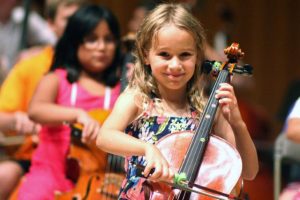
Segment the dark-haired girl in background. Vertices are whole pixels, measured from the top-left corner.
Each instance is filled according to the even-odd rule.
[[[79,123],[83,125],[82,142],[94,142],[98,131],[100,127],[99,123],[88,115],[88,111],[95,109],[111,109],[120,91],[119,74],[120,49],[119,45],[120,35],[119,25],[114,15],[108,10],[100,6],[93,5],[89,5],[79,9],[69,20],[65,31],[62,37],[58,42],[56,49],[52,67],[49,74],[44,77],[40,83],[32,99],[29,111],[29,116],[35,121],[43,125],[42,129],[39,134],[40,142],[38,147],[32,158],[32,165],[29,172],[25,177],[20,188],[18,195],[18,200],[29,200],[54,199],[54,191],[66,192],[74,187],[72,181],[66,178],[66,161],[70,146],[70,130],[69,126],[64,124]]]

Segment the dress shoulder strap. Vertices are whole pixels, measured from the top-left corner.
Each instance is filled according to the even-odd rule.
[[[144,117],[145,115],[147,116],[151,116],[153,110],[155,106],[155,103],[153,99],[149,100],[151,101],[145,102],[143,104],[143,113]]]
[[[112,92],[110,87],[106,87],[105,90],[104,102],[104,106],[103,106],[105,110],[109,110],[110,109],[111,99]]]

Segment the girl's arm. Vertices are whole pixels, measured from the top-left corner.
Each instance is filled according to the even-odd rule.
[[[49,124],[53,125],[57,124],[61,124],[65,122],[72,123],[79,123],[83,125],[82,135],[81,142],[91,142],[95,141],[98,132],[100,128],[100,124],[96,120],[89,116],[87,112],[81,109],[77,108],[66,107],[61,105],[56,104],[55,100],[57,96],[59,85],[59,80],[56,74],[50,73],[43,78],[38,86],[36,91],[32,99],[29,109],[29,117],[35,121],[42,124]]]
[[[19,111],[12,113],[4,112],[0,112],[0,131],[5,132],[14,131],[19,134],[23,134],[30,133],[34,134],[39,132],[40,128],[40,125],[36,123],[29,119],[28,114],[20,111]]]
[[[220,106],[220,114],[217,119],[214,129],[215,132],[222,137],[234,145],[235,145],[241,156],[243,165],[242,177],[247,180],[253,180],[258,172],[258,159],[256,149],[254,144],[251,138],[245,123],[242,118],[239,110],[236,98],[234,94],[233,87],[228,84],[222,84],[216,96],[219,100]]]
[[[105,151],[115,154],[124,156],[137,155],[145,155],[146,143],[124,133],[124,131],[128,124],[132,122],[138,115],[139,109],[136,103],[135,95],[131,91],[126,91],[121,94],[116,102],[114,107],[108,118],[105,121],[101,128],[97,138],[97,146]]]
[[[155,168],[155,172],[151,175],[150,179],[155,180],[160,179],[165,180],[169,180],[174,174],[170,169],[168,164],[158,149],[153,145],[140,140],[124,133],[125,128],[142,112],[136,104],[138,100],[134,94],[134,93],[127,90],[121,94],[116,103],[110,115],[106,120],[102,126],[98,135],[96,143],[98,147],[107,152],[118,155],[126,156],[130,156],[134,155],[139,156],[145,156],[147,161],[147,165],[144,171],[144,176],[148,176],[151,170],[151,169]]]
[[[41,80],[34,94],[29,107],[29,117],[35,121],[42,124],[60,124],[64,122],[75,123],[79,115],[84,113],[84,111],[80,109],[64,107],[65,106],[57,105],[55,102],[57,96],[59,85],[59,80],[56,74],[52,73],[49,73]]]

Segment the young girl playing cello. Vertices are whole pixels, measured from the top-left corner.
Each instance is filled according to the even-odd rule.
[[[65,192],[73,188],[73,184],[70,180],[66,178],[66,160],[70,146],[70,129],[68,124],[79,123],[83,125],[82,138],[83,142],[95,142],[96,136],[100,127],[97,121],[89,116],[87,112],[93,109],[111,109],[120,91],[119,76],[120,46],[119,48],[120,33],[118,23],[114,15],[108,10],[100,6],[94,5],[89,5],[81,8],[70,18],[62,38],[59,40],[55,50],[53,65],[50,71],[41,81],[33,97],[29,111],[29,114],[32,119],[43,125],[42,129],[39,134],[40,140],[38,147],[33,156],[30,170],[23,181],[18,194],[18,199],[31,200],[54,199],[54,191]]]
[[[200,65],[203,60],[203,50],[204,36],[203,29],[195,18],[181,6],[176,4],[161,4],[150,13],[143,22],[137,34],[136,43],[136,61],[133,74],[128,87],[119,97],[112,112],[101,128],[97,140],[97,145],[102,149],[110,153],[127,156],[127,177],[121,189],[120,199],[144,199],[144,192],[141,186],[145,179],[137,176],[137,168],[133,163],[145,166],[144,174],[145,178],[150,174],[148,179],[154,181],[166,181],[170,182],[173,177],[174,173],[160,151],[154,144],[163,137],[174,132],[189,130],[195,130],[199,121],[198,117],[202,112],[206,100],[203,94],[203,88],[205,83],[200,81],[203,75],[200,69]],[[258,168],[258,161],[255,147],[251,139],[246,126],[240,114],[233,88],[230,84],[223,83],[217,91],[216,96],[219,100],[220,108],[213,127],[213,132],[236,147],[241,156],[243,165],[242,178],[250,180],[255,178]],[[154,168],[154,173],[149,172]]]

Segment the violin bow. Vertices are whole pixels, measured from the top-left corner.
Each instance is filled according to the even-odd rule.
[[[193,192],[199,194],[205,195],[219,200],[243,200],[243,198],[235,196],[235,195],[228,194],[203,186],[193,183],[194,184],[189,184],[186,180],[186,175],[183,173],[179,174],[175,174],[174,181],[172,181],[174,182],[160,181],[176,189],[184,190],[188,192]],[[145,167],[139,164],[133,163],[135,162],[131,162],[129,163],[136,167],[137,171],[137,176],[148,179],[147,178],[150,177],[148,176],[154,172],[154,169],[151,170],[150,174],[146,177],[143,175],[143,171]],[[204,191],[195,190],[197,189],[191,188],[195,187]],[[189,185],[193,186],[191,187],[189,186]]]

